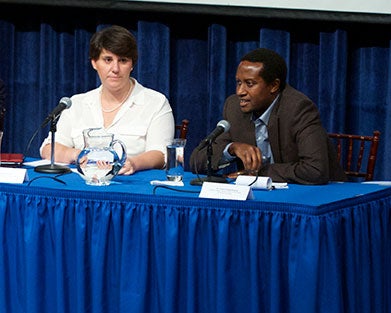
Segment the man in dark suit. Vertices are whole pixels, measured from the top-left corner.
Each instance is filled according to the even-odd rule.
[[[272,177],[273,182],[283,182],[303,184],[325,184],[332,180],[343,181],[347,179],[337,160],[334,148],[321,122],[319,112],[315,105],[307,96],[286,84],[287,67],[283,58],[275,52],[268,49],[260,48],[252,51],[242,57],[236,73],[236,94],[227,98],[224,107],[223,116],[230,124],[230,129],[217,138],[212,145],[213,152],[211,164],[213,170],[218,171],[222,164],[236,164],[238,170],[246,170],[242,173]],[[190,162],[193,172],[205,173],[207,168],[207,149],[196,149],[192,153]]]

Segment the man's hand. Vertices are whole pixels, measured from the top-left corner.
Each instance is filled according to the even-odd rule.
[[[246,170],[258,172],[262,165],[262,154],[259,148],[255,146],[249,144],[237,142],[233,142],[227,151],[232,155],[234,155],[241,159]]]

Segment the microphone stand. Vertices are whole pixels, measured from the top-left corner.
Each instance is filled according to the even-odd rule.
[[[55,164],[54,161],[54,156],[55,138],[56,126],[59,115],[58,114],[57,119],[55,116],[51,116],[51,124],[50,128],[51,134],[51,163],[47,165],[44,165],[36,166],[34,170],[37,172],[46,173],[56,174],[59,173],[67,173],[71,171],[69,167]]]
[[[210,139],[208,142],[207,149],[207,177],[201,178],[200,177],[193,179],[190,183],[191,185],[195,185],[202,186],[203,182],[228,183],[227,182],[227,181],[224,177],[212,175],[212,164],[211,160],[213,153],[212,143]]]

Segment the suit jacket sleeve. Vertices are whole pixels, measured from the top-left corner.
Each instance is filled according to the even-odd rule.
[[[283,92],[269,120],[268,132],[274,159],[274,163],[261,168],[260,175],[271,177],[274,182],[284,181],[292,183],[307,184],[325,184],[332,180],[345,180],[346,178],[341,167],[337,162],[334,150],[326,131],[322,125],[319,112],[315,105],[308,97],[289,86]]]

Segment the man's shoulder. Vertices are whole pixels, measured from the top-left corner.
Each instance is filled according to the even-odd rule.
[[[290,99],[296,99],[301,100],[305,99],[310,101],[312,102],[307,95],[300,91],[288,84],[287,84],[285,88],[282,92],[283,97],[281,98]]]
[[[287,85],[281,94],[281,97],[278,104],[273,112],[281,118],[286,118],[290,119],[295,116],[301,116],[304,114],[315,114],[320,115],[317,107],[315,104],[307,95],[293,87]]]
[[[226,99],[226,103],[229,104],[227,103],[231,104],[231,103],[235,104],[239,103],[239,98],[236,94],[233,94],[229,95]]]
[[[239,103],[239,98],[236,94],[232,94],[226,98],[225,103],[226,110],[238,109],[240,108]]]

